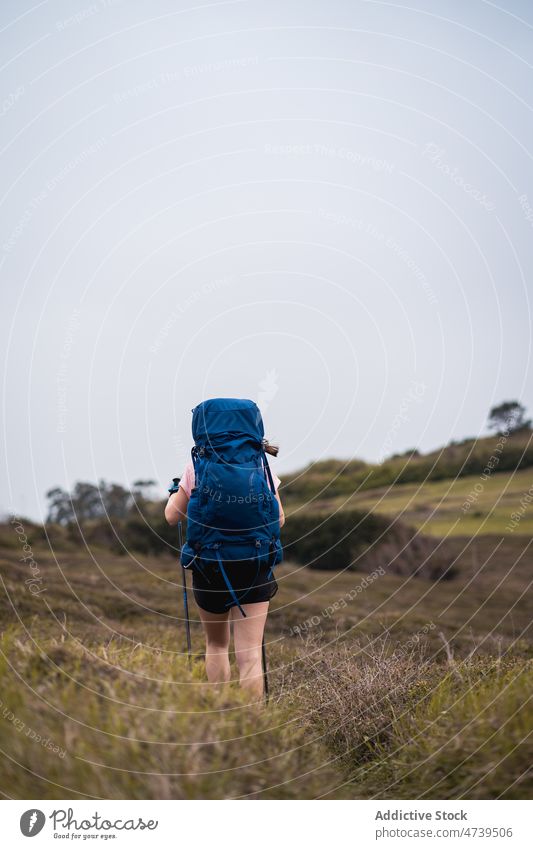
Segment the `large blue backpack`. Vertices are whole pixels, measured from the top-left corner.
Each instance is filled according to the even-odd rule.
[[[193,409],[192,432],[195,443],[191,453],[195,472],[195,487],[191,492],[187,515],[187,538],[181,552],[181,562],[186,567],[198,561],[203,569],[215,564],[219,565],[226,584],[235,602],[243,612],[228,579],[223,563],[239,561],[246,562],[266,562],[271,568],[282,560],[282,549],[280,541],[279,506],[276,496],[274,483],[264,448],[264,430],[261,414],[256,404],[250,400],[217,398],[204,401]]]

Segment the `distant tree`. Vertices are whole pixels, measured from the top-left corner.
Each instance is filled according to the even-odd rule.
[[[73,520],[74,514],[70,494],[59,487],[55,487],[46,492],[46,497],[48,501],[48,511],[46,519],[47,523],[56,523],[64,525]]]
[[[97,518],[105,513],[104,506],[99,487],[93,484],[86,482],[76,482],[72,494],[72,504],[76,519],[80,521]]]
[[[156,485],[154,480],[149,479],[145,480],[139,479],[133,483],[131,494],[132,498],[132,508],[136,508],[140,513],[144,513],[150,502],[153,500],[152,495],[152,488]]]
[[[416,448],[410,448],[403,452],[399,453],[394,453],[388,458],[389,460],[402,459],[406,457],[413,457],[415,458],[421,456],[420,451]]]
[[[522,404],[517,401],[507,401],[493,407],[490,411],[488,419],[488,429],[495,430],[498,434],[507,429],[510,433],[531,427],[531,419],[525,419],[526,409]]]
[[[128,513],[132,498],[130,491],[119,484],[108,484],[102,479],[99,485],[101,498],[107,515],[112,518],[125,518]]]
[[[143,500],[150,500],[152,496],[151,489],[156,485],[155,481],[151,479],[145,480],[139,479],[133,483],[133,489],[132,493],[134,497],[139,498]]]

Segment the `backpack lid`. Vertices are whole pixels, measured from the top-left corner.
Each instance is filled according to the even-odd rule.
[[[192,430],[193,437],[196,445],[209,444],[217,444],[228,435],[243,437],[260,444],[264,436],[264,428],[261,414],[256,402],[246,399],[216,398],[203,401],[193,409]]]

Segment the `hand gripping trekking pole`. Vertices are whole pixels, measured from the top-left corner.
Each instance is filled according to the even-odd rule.
[[[187,589],[186,570],[181,563],[182,576],[183,596],[186,629],[187,647],[189,668],[192,664],[192,652],[191,641],[190,624],[188,604]],[[182,523],[180,519],[178,523],[178,531],[180,554],[180,564],[181,562],[182,540]]]

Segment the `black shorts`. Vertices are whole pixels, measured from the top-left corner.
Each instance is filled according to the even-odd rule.
[[[240,604],[248,604],[268,601],[277,593],[278,585],[269,566],[264,563],[258,564],[255,560],[224,563],[224,569],[237,598]],[[228,611],[235,603],[217,563],[210,562],[199,565],[195,562],[191,567],[193,578],[193,589],[195,600],[199,607],[208,612],[215,613],[223,613]]]

